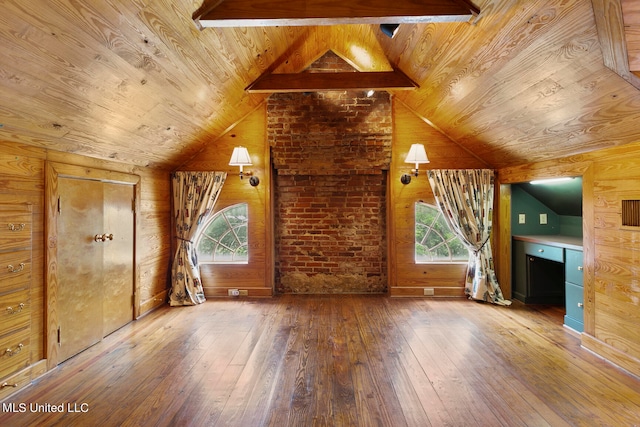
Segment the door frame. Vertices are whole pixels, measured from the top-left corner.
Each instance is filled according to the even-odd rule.
[[[594,180],[595,171],[594,160],[580,158],[569,161],[561,161],[557,160],[535,164],[516,166],[498,171],[495,189],[497,193],[498,207],[494,209],[494,217],[498,216],[498,227],[494,226],[494,251],[499,250],[497,257],[496,272],[499,282],[511,284],[512,278],[511,194],[511,184],[539,179],[553,178],[567,176],[582,176],[583,220],[584,309],[584,332],[590,336],[595,336],[595,289],[593,269],[595,262],[595,241],[593,237],[593,231],[595,227],[594,206]],[[511,298],[511,285],[505,296]],[[583,346],[585,335],[583,333]]]
[[[141,192],[140,184],[141,178],[137,175],[113,171],[47,161],[45,165],[45,260],[44,264],[46,269],[44,276],[45,280],[45,340],[44,347],[46,352],[47,370],[53,369],[59,364],[58,347],[58,309],[57,305],[58,285],[57,239],[58,235],[57,225],[58,203],[58,177],[91,180],[129,185],[134,186],[134,291],[134,319],[140,317],[140,279],[138,242],[140,217],[139,219]]]

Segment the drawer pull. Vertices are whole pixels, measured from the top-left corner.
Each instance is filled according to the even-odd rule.
[[[7,312],[11,315],[12,314],[20,313],[24,308],[25,307],[25,303],[20,303],[15,310],[13,307],[9,306],[6,308]]]
[[[16,354],[20,353],[24,346],[21,342],[20,344],[17,345],[15,349],[9,348],[7,348],[4,353],[10,357],[14,356]]]
[[[18,224],[18,225],[11,223],[10,224],[9,222],[8,227],[10,231],[18,232],[24,230],[25,226],[26,226],[25,223]]]
[[[582,303],[577,303],[577,305],[579,308],[583,308],[584,304]]]
[[[17,273],[23,271],[25,266],[25,263],[20,263],[20,265],[16,268],[12,265],[8,265],[8,271],[11,273]]]
[[[18,387],[18,383],[10,384],[6,382],[4,382],[1,386],[0,388],[4,389],[6,387],[14,387],[14,388]]]
[[[578,266],[577,269],[579,271],[583,271],[583,266]]]
[[[544,249],[538,249],[539,254],[540,253],[543,253],[544,251]]]

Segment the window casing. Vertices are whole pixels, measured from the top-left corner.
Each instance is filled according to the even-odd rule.
[[[415,207],[415,263],[467,263],[469,256],[468,251],[460,239],[450,229],[441,211],[435,206],[422,202],[416,202]]]
[[[225,208],[214,214],[197,237],[195,243],[199,264],[247,264],[249,255],[248,250],[248,203],[240,203]]]

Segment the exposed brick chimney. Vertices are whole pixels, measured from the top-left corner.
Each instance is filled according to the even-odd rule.
[[[364,91],[274,94],[268,100],[268,134],[275,174],[274,178],[276,226],[276,289],[281,292],[298,293],[364,293],[385,291],[387,282],[386,219],[386,175],[391,159],[392,121],[390,95],[386,92],[377,92],[369,98]],[[309,72],[354,71],[331,51],[310,67]]]

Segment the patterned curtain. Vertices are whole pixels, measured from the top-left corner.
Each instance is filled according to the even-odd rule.
[[[436,201],[453,232],[459,237],[468,249],[470,254],[465,283],[465,292],[470,298],[489,302],[501,305],[510,305],[512,302],[504,299],[495,274],[490,239],[492,224],[494,193],[494,170],[479,170],[429,170],[428,176]]]
[[[172,177],[172,181],[175,235],[177,246],[171,270],[171,288],[169,294],[169,302],[171,306],[195,305],[205,301],[195,246],[193,240],[207,216],[212,211],[227,176],[226,172],[175,172]]]

